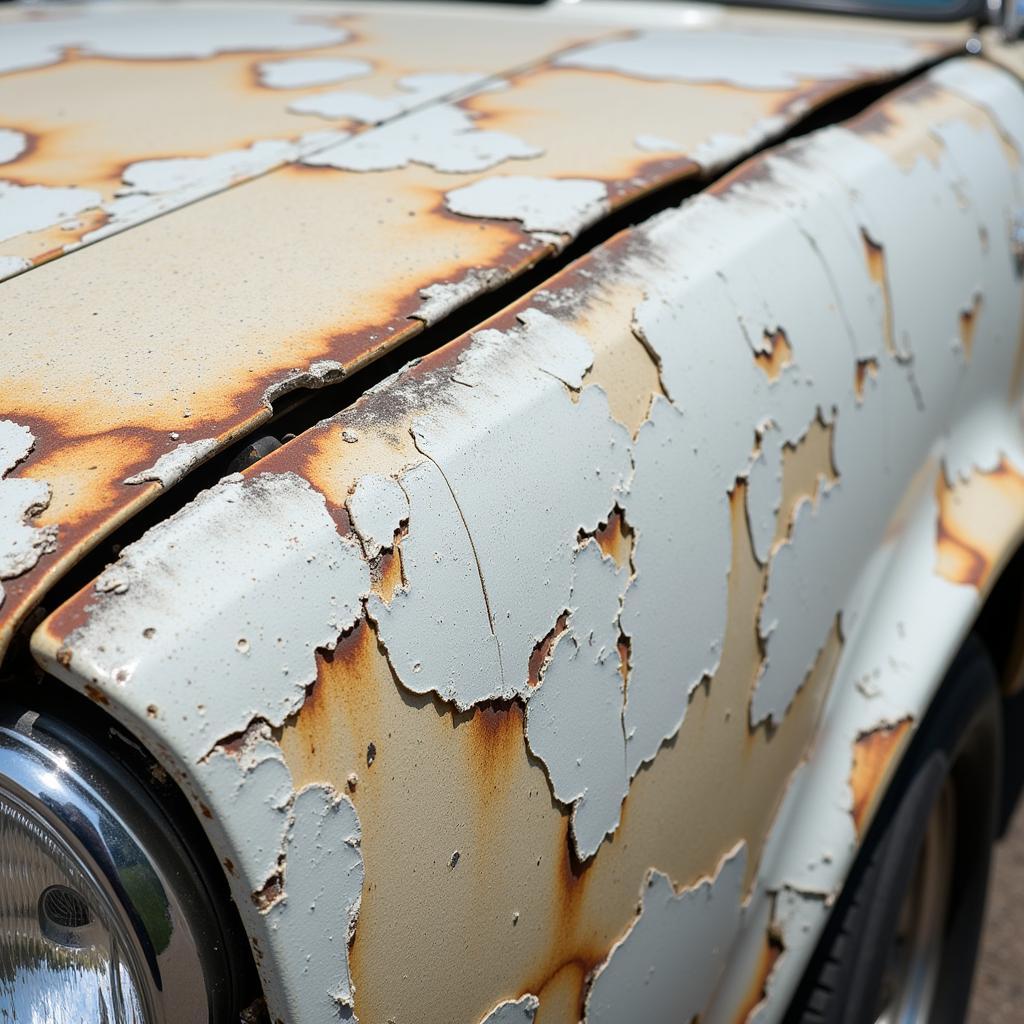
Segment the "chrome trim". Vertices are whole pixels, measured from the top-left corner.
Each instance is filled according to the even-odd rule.
[[[0,724],[0,797],[17,805],[43,823],[87,866],[111,913],[134,940],[133,966],[146,990],[144,998],[154,1024],[220,1020],[217,994],[227,986],[218,928],[202,887],[174,837],[146,806],[147,795],[127,778],[118,778],[117,765],[94,762],[33,725],[36,716],[29,713],[12,724]],[[151,927],[159,915],[164,920],[162,937]],[[155,906],[166,916],[151,913]],[[169,940],[165,923],[171,923]]]

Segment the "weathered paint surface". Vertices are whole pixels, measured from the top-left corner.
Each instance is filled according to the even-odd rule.
[[[8,344],[0,407],[37,439],[15,476],[48,482],[52,500],[35,518],[39,529],[57,528],[57,546],[11,582],[0,615],[0,647],[53,582],[91,546],[191,468],[270,417],[270,404],[292,389],[328,385],[547,256],[606,213],[664,184],[711,172],[757,147],[814,107],[855,86],[891,77],[957,48],[963,30],[901,28],[896,42],[868,29],[806,18],[798,31],[748,15],[719,13],[698,25],[635,32],[620,20],[510,11],[359,9],[327,2],[306,7],[232,4],[73,6],[4,9],[0,18],[0,275],[20,274],[5,282],[0,327]],[[664,61],[687,55],[695,46],[733,70],[714,84],[636,63],[653,45]],[[768,33],[756,81],[729,56],[754,29]],[[637,147],[637,137],[672,139],[668,152]],[[602,48],[618,39],[626,56]]]
[[[367,1020],[607,1020],[644,1006],[650,1019],[779,1020],[890,773],[1002,563],[1024,534],[1024,451],[1014,370],[1021,338],[1021,272],[1012,227],[1024,202],[1024,89],[1008,74],[974,59],[943,64],[844,126],[825,129],[768,152],[695,198],[602,246],[486,325],[412,365],[238,477],[229,477],[123,552],[118,562],[36,630],[34,652],[57,677],[102,701],[179,777],[230,874],[274,1012],[283,1019],[329,1020],[339,1005]],[[971,342],[964,346],[962,312],[972,310]]]

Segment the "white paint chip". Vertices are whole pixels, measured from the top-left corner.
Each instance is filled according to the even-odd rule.
[[[395,479],[374,474],[367,474],[360,478],[353,493],[346,502],[352,525],[362,541],[367,558],[372,559],[378,556],[382,549],[389,549],[393,546],[395,534],[409,514],[409,503],[405,493]]]
[[[677,894],[667,876],[656,870],[649,872],[642,893],[642,908],[639,917],[598,969],[587,996],[584,1024],[618,1024],[633,1018],[642,1006],[644,1024],[677,1024],[691,1021],[702,1013],[714,990],[740,926],[744,875],[747,857],[745,844],[740,844],[723,859],[715,876]]]
[[[366,60],[338,58],[288,58],[280,60],[261,62],[258,66],[259,81],[265,87],[277,89],[292,89],[331,84],[362,77],[372,73],[373,65]]]
[[[446,173],[465,173],[485,170],[510,159],[526,159],[541,156],[541,150],[508,133],[476,128],[471,114],[457,107],[442,105],[419,110],[307,157],[302,161],[311,166],[327,166],[357,172],[395,170],[416,162]]]
[[[18,478],[8,477],[9,473],[30,454],[36,440],[28,428],[9,420],[0,420],[0,580],[15,578],[32,569],[43,555],[56,549],[58,526],[35,527],[28,521],[49,506],[51,494],[49,484],[27,477]],[[0,604],[3,600],[3,590],[0,586]]]
[[[890,72],[894,74],[911,67],[923,59],[920,50],[904,40],[850,32],[842,33],[750,32],[716,29],[712,31],[663,29],[636,33],[630,38],[599,41],[558,56],[558,66],[614,72],[636,78],[704,84],[719,83],[752,90],[780,90],[796,88],[807,81],[845,78],[860,72]]]
[[[228,52],[296,50],[342,43],[350,36],[346,29],[313,22],[289,11],[266,6],[247,7],[188,5],[186,16],[178,7],[149,6],[125,7],[97,4],[57,11],[40,9],[35,18],[6,22],[0,37],[0,73],[45,66],[61,61],[68,48],[78,49],[83,55],[122,59],[201,59]]]
[[[488,80],[484,75],[476,73],[422,73],[404,77],[398,80],[399,91],[389,96],[377,96],[346,89],[307,96],[293,102],[288,109],[295,113],[317,115],[330,120],[348,119],[368,124],[381,124],[427,103],[442,99],[449,99],[479,87],[481,91],[493,91],[504,87],[505,83],[499,79]]]
[[[480,1024],[533,1024],[539,1005],[539,999],[530,993],[514,1001],[510,1000],[497,1005]]]
[[[27,149],[27,139],[23,132],[7,128],[0,128],[0,164],[8,163],[17,159]]]
[[[91,190],[75,187],[55,187],[40,185],[23,185],[13,182],[0,180],[0,242],[23,234],[52,227],[87,210],[99,207],[102,201],[100,194]]]
[[[219,442],[214,438],[179,443],[174,449],[161,455],[151,467],[125,479],[123,483],[127,485],[138,485],[148,482],[158,482],[166,489],[180,480],[218,448]]]
[[[520,221],[526,231],[546,236],[559,235],[574,237],[609,211],[607,189],[603,182],[584,179],[559,179],[522,176],[493,176],[446,193],[446,205],[451,212],[464,216]]]

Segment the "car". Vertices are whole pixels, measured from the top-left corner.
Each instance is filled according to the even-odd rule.
[[[960,2],[784,9],[603,0],[532,5],[134,1],[102,4],[15,3],[0,10],[0,596],[0,1013],[8,1020],[448,1024],[957,1022],[966,1012],[994,842],[1011,813],[1022,778],[1024,519],[1024,63],[1014,9]]]

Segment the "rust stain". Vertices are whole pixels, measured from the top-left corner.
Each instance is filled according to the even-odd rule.
[[[554,626],[542,640],[537,643],[529,659],[528,668],[528,686],[537,687],[541,682],[555,644],[567,627],[569,615],[568,611],[563,611],[559,616]]]
[[[937,557],[935,571],[951,582],[985,589],[1012,543],[1024,527],[1024,479],[1005,458],[993,471],[976,471],[966,480],[949,484],[941,473],[937,475],[935,496],[938,509],[936,528]]]
[[[853,800],[851,812],[858,835],[862,835],[874,805],[876,795],[889,774],[893,760],[910,728],[912,720],[908,718],[891,725],[886,725],[858,737],[854,744],[852,765],[849,780]]]
[[[881,291],[883,303],[883,334],[886,350],[891,355],[896,354],[892,299],[884,249],[882,245],[872,239],[866,229],[861,228],[861,234],[864,246],[869,276]]]
[[[745,1024],[756,1009],[766,997],[768,980],[783,950],[783,945],[770,930],[765,938],[759,954],[755,970],[743,999],[738,1008],[734,1018],[735,1024]]]
[[[616,506],[606,522],[602,523],[592,535],[597,542],[603,554],[613,560],[619,568],[631,568],[634,539],[634,532],[625,518],[623,510]],[[579,539],[583,540],[589,535],[581,532]]]
[[[764,339],[768,350],[756,352],[753,359],[771,381],[777,380],[785,367],[789,366],[792,361],[792,349],[784,329],[780,327],[773,331],[764,330]]]
[[[863,400],[865,388],[868,378],[872,379],[876,379],[878,374],[879,364],[877,359],[872,357],[857,360],[855,371],[855,379],[854,383],[855,393],[859,402]]]
[[[960,338],[967,360],[971,358],[978,316],[981,310],[983,300],[980,293],[975,293],[970,308],[961,311],[959,318],[959,328]]]
[[[90,682],[84,685],[84,691],[87,696],[95,702],[105,707],[109,707],[111,702],[107,695],[101,690]]]

